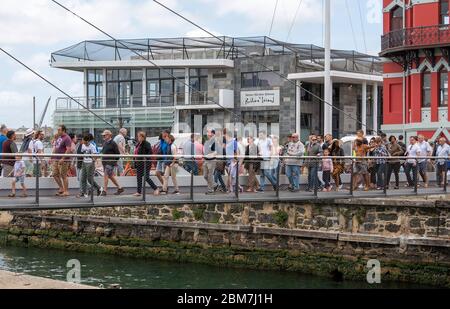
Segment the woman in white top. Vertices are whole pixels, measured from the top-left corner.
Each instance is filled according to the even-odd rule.
[[[421,157],[421,150],[418,144],[418,137],[414,136],[410,138],[410,144],[407,148],[406,154],[408,158],[406,161],[404,168],[407,179],[408,184],[405,186],[410,187],[414,187],[417,181],[417,177],[418,161],[417,157]],[[411,173],[412,171],[412,175],[411,177]]]
[[[86,197],[87,199],[88,195],[87,185],[89,182],[90,190],[96,189],[97,193],[97,196],[99,196],[101,192],[100,186],[95,182],[94,177],[95,167],[95,163],[92,155],[98,154],[96,147],[91,143],[90,137],[87,134],[83,139],[81,143],[81,154],[83,154],[83,158],[80,179],[80,192],[78,198]]]

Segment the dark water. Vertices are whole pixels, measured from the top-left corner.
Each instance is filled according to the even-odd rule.
[[[0,251],[0,269],[10,271],[24,273],[35,276],[51,278],[57,280],[66,280],[66,274],[70,269],[66,267],[68,261],[74,259],[79,260],[82,266],[81,270],[82,284],[107,287],[114,284],[118,284],[123,288],[149,288],[170,289],[185,288],[189,289],[206,288],[229,289],[251,288],[256,289],[263,288],[286,289],[309,288],[418,288],[422,286],[400,283],[384,283],[375,287],[363,282],[335,282],[330,279],[287,272],[275,271],[258,271],[224,268],[194,264],[188,264],[102,255],[70,252],[66,251],[26,248],[2,247]]]

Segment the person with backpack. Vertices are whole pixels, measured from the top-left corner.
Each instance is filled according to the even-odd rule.
[[[154,191],[155,197],[161,193],[155,183],[151,180],[150,176],[151,166],[151,160],[148,158],[135,158],[135,166],[137,174],[137,192],[133,195],[136,197],[141,197],[143,192],[142,191],[143,186],[147,182]],[[142,131],[138,133],[138,142],[135,148],[135,156],[148,156],[153,154],[151,144],[147,140],[146,132]]]
[[[107,196],[108,183],[110,179],[117,188],[115,195],[121,195],[124,191],[123,187],[121,187],[115,176],[115,169],[120,156],[120,151],[118,145],[113,141],[112,136],[112,132],[108,130],[105,130],[102,135],[104,142],[102,150],[102,155],[111,155],[115,157],[111,157],[103,158],[102,162],[104,169],[104,189],[102,193],[101,191],[101,196]]]
[[[166,141],[170,135],[170,131],[166,130],[164,131],[163,131],[159,137],[159,140],[157,144],[155,144],[152,150],[153,154],[157,155],[161,155],[166,152],[167,152],[168,144]],[[157,158],[156,169],[156,175],[162,186],[164,183],[164,177],[163,177],[165,172],[162,157]]]
[[[77,169],[79,163],[81,163],[80,174],[80,193],[77,197],[79,198],[88,197],[88,192],[87,188],[88,182],[92,191],[96,188],[97,196],[101,195],[101,189],[99,185],[95,182],[94,177],[95,167],[95,163],[92,155],[98,154],[96,147],[91,143],[89,135],[85,135],[82,140],[79,147],[77,147],[77,154],[83,155],[83,157],[79,157],[77,163]]]
[[[167,195],[168,193],[169,179],[171,176],[173,182],[174,190],[173,194],[178,195],[180,194],[176,175],[178,170],[178,160],[175,156],[177,155],[177,148],[175,144],[175,139],[173,135],[169,135],[166,140],[168,146],[166,152],[162,154],[165,155],[163,162],[164,166],[164,174],[163,191],[160,193]]]

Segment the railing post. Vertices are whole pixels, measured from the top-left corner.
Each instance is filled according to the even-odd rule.
[[[40,172],[40,165],[39,160],[36,156],[35,161],[36,159],[35,172],[36,179],[35,190],[35,202],[38,207],[39,207],[40,199],[40,182],[39,178]]]
[[[193,162],[192,160],[191,171],[190,190],[190,199],[194,204],[194,158],[192,158]]]
[[[147,158],[144,158],[144,177],[142,180],[142,200],[145,204],[146,200],[146,180],[148,176],[148,173]],[[138,160],[139,162],[139,157]]]
[[[313,160],[314,162],[315,172],[313,176],[314,196],[317,197],[318,197],[318,190],[319,180],[318,176],[319,168],[319,162],[317,158],[314,158]]]
[[[350,185],[350,194],[353,198],[354,194],[354,184],[353,186],[354,180],[354,159],[351,159],[351,167],[350,172],[351,170]]]
[[[447,173],[448,175],[448,158],[445,162],[444,169],[444,183],[443,188],[444,186],[444,192],[447,193],[447,188],[448,178]]]
[[[280,158],[277,168],[277,179],[276,186],[277,184],[276,191],[276,196],[279,200],[280,196],[280,185],[281,169],[281,160]],[[300,174],[299,177],[300,179]]]
[[[389,179],[387,179],[388,177],[388,172],[389,162],[387,158],[385,165],[384,174],[384,186],[383,191],[384,189],[384,195],[387,196],[387,188],[390,184]]]
[[[416,163],[414,171],[414,192],[417,196],[418,192],[418,175],[419,177],[418,172],[419,167],[418,165],[418,161],[416,158]]]
[[[235,193],[236,199],[239,199],[240,188],[239,179],[239,160],[236,160],[236,178]],[[234,171],[231,170],[230,169],[232,175],[232,173]]]
[[[92,173],[92,177],[90,187],[90,200],[93,205],[94,203],[94,192],[95,174],[95,158],[93,158],[93,162],[91,163],[93,166],[94,171]],[[90,179],[90,175],[87,175],[87,179]]]

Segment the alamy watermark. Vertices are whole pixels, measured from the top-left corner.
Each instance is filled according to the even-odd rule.
[[[81,265],[80,261],[76,259],[73,259],[68,261],[66,267],[70,269],[69,270],[66,277],[67,282],[72,283],[80,284],[81,282]]]
[[[378,24],[382,23],[382,0],[368,0],[366,4],[367,12],[366,19],[367,17],[367,22],[370,24]]]
[[[372,259],[368,261],[366,266],[369,270],[366,277],[368,283],[371,284],[381,284],[381,264],[379,260],[375,259]]]

